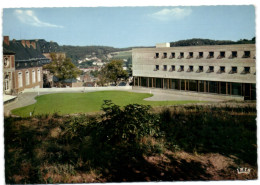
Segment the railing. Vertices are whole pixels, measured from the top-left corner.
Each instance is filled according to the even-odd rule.
[[[217,72],[217,74],[225,73],[225,70],[219,69]]]
[[[220,55],[216,58],[219,59],[225,58],[225,56]]]
[[[231,69],[228,74],[232,74],[237,73],[237,70],[235,71]]]
[[[250,58],[250,55],[245,55],[245,54],[241,57],[244,58]]]
[[[205,72],[208,73],[214,72],[214,68],[212,71],[209,67],[207,71]]]
[[[184,69],[180,68],[179,68],[177,72],[181,72],[184,71]]]
[[[203,69],[199,69],[195,72],[198,73],[203,72]]]
[[[193,72],[193,69],[189,68],[188,69],[186,72]]]
[[[243,70],[241,73],[242,74],[247,74],[251,72],[249,71]]]

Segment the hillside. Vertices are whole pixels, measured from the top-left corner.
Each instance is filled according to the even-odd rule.
[[[63,51],[66,52],[67,56],[67,57],[71,58],[73,62],[86,58],[87,55],[91,56],[95,56],[98,58],[103,59],[107,59],[106,57],[109,53],[122,51],[126,51],[132,49],[130,48],[122,48],[124,49],[110,47],[106,46],[71,46],[63,45],[65,46],[60,46]]]

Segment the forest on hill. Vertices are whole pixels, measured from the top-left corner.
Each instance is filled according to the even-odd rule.
[[[117,48],[106,46],[75,46],[63,45],[65,46],[61,46],[62,50],[68,55],[66,56],[72,59],[72,61],[76,61],[80,60],[84,58],[88,55],[94,55],[98,58],[102,58],[110,53],[116,52],[123,51],[131,50],[131,48]]]
[[[255,44],[255,38],[254,36],[251,40],[243,39],[237,40],[239,41],[223,40],[214,40],[206,39],[196,38],[184,40],[174,41],[176,42],[170,42],[170,46],[172,47],[183,46],[195,46],[212,45],[223,45],[240,44]]]

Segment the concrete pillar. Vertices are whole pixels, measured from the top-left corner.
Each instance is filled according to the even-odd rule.
[[[228,96],[228,82],[226,82],[226,93]]]
[[[162,85],[162,89],[164,89],[164,79],[162,77],[162,83],[163,81]]]
[[[250,98],[250,101],[252,99],[251,96],[251,82],[249,85]]]

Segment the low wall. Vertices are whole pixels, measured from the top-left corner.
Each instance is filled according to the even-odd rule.
[[[81,92],[98,91],[116,90],[132,90],[132,86],[110,86],[108,87],[78,87],[58,88],[52,87],[54,88],[36,88],[26,89],[22,92]]]

